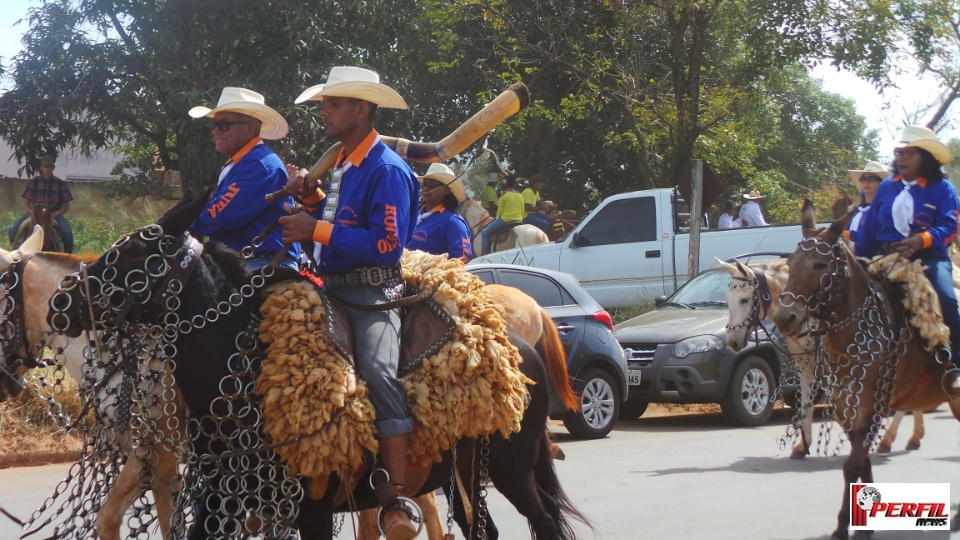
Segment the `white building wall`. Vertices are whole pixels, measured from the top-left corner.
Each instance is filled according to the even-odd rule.
[[[102,150],[89,157],[82,156],[79,151],[67,148],[59,153],[57,160],[55,175],[65,180],[79,179],[86,180],[113,180],[110,172],[119,159],[112,151]],[[0,139],[0,177],[13,178],[29,178],[25,170],[22,175],[17,172],[21,165],[13,157],[13,149],[4,141]]]

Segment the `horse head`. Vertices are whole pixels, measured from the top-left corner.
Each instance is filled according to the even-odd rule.
[[[750,332],[759,325],[761,320],[767,315],[759,296],[760,286],[757,277],[757,273],[751,268],[737,261],[732,264],[717,259],[720,265],[731,277],[726,298],[729,310],[728,321],[726,328],[728,346],[735,351],[739,351],[746,345]]]
[[[52,223],[50,207],[44,203],[34,203],[32,209],[31,216],[35,224],[43,227],[47,227]]]
[[[852,210],[826,228],[817,228],[815,208],[809,200],[805,200],[801,216],[803,238],[794,252],[788,257],[787,262],[790,272],[779,299],[779,304],[773,319],[779,330],[786,336],[794,336],[800,333],[809,316],[825,322],[836,311],[840,303],[847,301],[847,295],[839,294],[852,269],[859,268],[842,236],[856,209]]]
[[[135,230],[119,239],[100,257],[77,273],[67,276],[51,299],[51,309],[48,315],[48,322],[53,329],[75,338],[83,331],[99,328],[114,328],[151,313],[159,314],[169,293],[178,293],[183,283],[177,278],[197,265],[203,246],[187,233],[187,229],[207,204],[206,198],[194,198],[192,192],[187,190],[182,199],[159,218],[156,223]]]
[[[8,397],[16,397],[24,388],[22,378],[29,366],[19,351],[25,345],[22,333],[24,332],[22,320],[16,320],[18,316],[22,317],[23,305],[17,306],[17,302],[23,302],[22,285],[22,275],[18,274],[17,266],[25,256],[31,256],[42,249],[44,239],[42,227],[35,226],[32,233],[24,243],[16,251],[7,251],[0,248],[0,318],[3,324],[0,336],[0,403]],[[14,292],[19,288],[20,293]]]

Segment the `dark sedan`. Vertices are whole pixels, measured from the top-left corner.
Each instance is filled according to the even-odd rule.
[[[605,437],[613,428],[619,413],[619,407],[627,394],[626,361],[623,351],[614,336],[611,316],[579,285],[575,278],[569,274],[536,268],[505,264],[471,264],[467,269],[487,283],[515,287],[532,297],[554,321],[567,355],[568,370],[581,405],[581,411],[569,411],[554,393],[551,398],[551,417],[562,419],[569,432],[579,438],[592,439]]]

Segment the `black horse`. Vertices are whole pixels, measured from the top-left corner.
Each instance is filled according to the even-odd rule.
[[[199,245],[186,231],[205,205],[205,198],[192,199],[189,195],[158,219],[156,226],[141,229],[122,238],[86,270],[86,282],[78,275],[68,278],[51,301],[51,325],[73,336],[93,326],[87,314],[92,312],[98,323],[137,328],[147,323],[180,329],[171,348],[177,383],[189,406],[194,430],[194,453],[208,453],[190,461],[199,468],[206,483],[212,482],[220,466],[216,456],[236,448],[221,443],[211,447],[211,440],[223,439],[224,427],[210,427],[215,418],[232,422],[228,431],[245,428],[236,411],[246,409],[253,392],[244,395],[238,390],[255,378],[249,374],[244,380],[237,348],[255,350],[256,344],[243,345],[238,336],[248,335],[258,319],[258,274],[246,275],[237,253],[218,244],[206,243],[198,257]],[[488,463],[480,464],[480,440],[461,439],[456,445],[456,461],[448,451],[442,462],[433,466],[418,496],[442,487],[450,498],[452,465],[456,464],[466,494],[479,494],[483,475],[528,519],[533,539],[575,539],[568,517],[589,524],[564,493],[554,469],[546,426],[549,404],[548,377],[544,363],[535,350],[521,340],[513,340],[522,354],[521,371],[535,383],[529,387],[530,399],[519,432],[506,439],[494,433],[485,444],[489,451]],[[333,506],[340,481],[334,477],[324,495],[318,500],[303,496],[296,523],[304,539],[332,538],[334,512],[377,507],[377,501],[367,477],[360,478],[348,501]],[[486,538],[498,538],[497,530],[483,505],[471,500],[472,520],[468,521],[458,488],[454,490],[454,516],[466,537],[481,537],[481,525]],[[232,532],[202,507],[194,523],[207,523],[206,527],[193,526],[191,538]],[[227,513],[250,513],[238,497],[218,499],[213,506]],[[246,492],[278,493],[259,481],[246,484]],[[258,460],[276,459],[274,453],[241,456],[259,470]],[[255,362],[245,365],[249,371],[260,366]],[[110,285],[107,281],[124,284],[123,289]],[[84,297],[89,289],[92,302]]]

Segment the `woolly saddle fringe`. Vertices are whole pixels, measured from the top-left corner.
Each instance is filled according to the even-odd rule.
[[[904,293],[903,304],[909,315],[909,324],[917,330],[924,343],[924,349],[931,353],[940,348],[950,349],[949,329],[943,322],[938,297],[930,282],[923,273],[923,267],[920,261],[911,261],[898,255],[878,256],[867,263],[867,268],[869,273],[878,279],[885,279],[893,283],[901,284]]]
[[[265,431],[275,443],[297,440],[276,450],[293,472],[315,480],[310,492],[322,494],[328,475],[335,473],[345,479],[362,465],[365,452],[377,453],[378,446],[373,425],[374,413],[365,383],[357,377],[355,370],[328,340],[323,300],[310,283],[289,281],[268,287],[261,312],[260,338],[268,345],[256,392],[263,397],[262,407]],[[495,305],[483,290],[484,282],[466,271],[462,262],[417,251],[405,251],[402,261],[403,274],[407,285],[423,290],[436,290],[434,298],[455,320],[456,326],[451,340],[402,380],[407,392],[408,409],[415,422],[408,449],[408,463],[423,464],[438,460],[459,437],[480,437],[499,432],[506,437],[518,431],[528,398],[526,384],[532,382],[519,371],[520,353],[508,340],[501,306]]]

